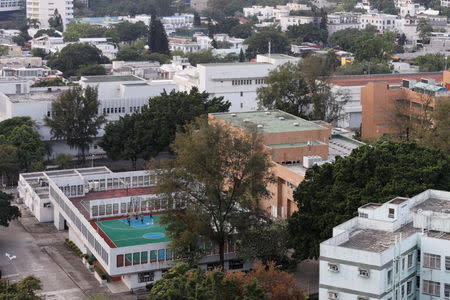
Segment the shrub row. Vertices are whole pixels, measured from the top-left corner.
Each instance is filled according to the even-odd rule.
[[[107,275],[102,269],[97,266],[95,266],[94,269],[100,277],[103,280],[107,280],[108,276]]]
[[[73,249],[77,254],[80,258],[86,257],[85,258],[87,257],[85,256],[90,257],[86,255],[88,254],[83,254],[81,250],[70,240],[67,237],[65,240],[69,247]]]

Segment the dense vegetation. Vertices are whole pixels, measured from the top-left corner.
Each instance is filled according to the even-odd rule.
[[[450,159],[441,151],[420,146],[414,142],[403,142],[381,141],[371,146],[363,146],[354,150],[350,156],[343,158],[337,158],[336,162],[314,167],[307,171],[305,179],[298,187],[294,194],[294,200],[301,209],[293,214],[288,223],[290,239],[295,250],[295,256],[300,259],[319,257],[319,244],[332,236],[332,228],[356,216],[358,207],[370,202],[383,203],[397,196],[410,197],[430,188],[446,190],[450,190]]]

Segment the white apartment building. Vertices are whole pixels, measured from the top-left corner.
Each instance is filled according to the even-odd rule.
[[[441,6],[446,7],[450,7],[450,1],[448,0],[441,0],[440,2]]]
[[[20,174],[18,186],[19,198],[30,210],[39,222],[53,222],[57,230],[68,230],[69,239],[74,242],[83,253],[94,256],[110,277],[121,280],[129,289],[145,288],[146,285],[159,279],[165,271],[177,262],[169,247],[169,241],[164,228],[155,228],[156,232],[145,233],[147,228],[158,226],[158,217],[171,208],[183,207],[184,203],[174,203],[172,207],[159,195],[155,193],[156,179],[156,171],[140,171],[115,173],[104,167],[96,167]],[[248,269],[250,265],[236,259],[234,243],[226,243],[225,248],[225,269]],[[205,241],[206,256],[200,260],[200,267],[211,269],[218,264],[219,258],[214,245]],[[145,216],[146,222],[130,225],[126,224],[126,217],[131,214]],[[117,237],[117,231],[128,231],[125,241]],[[111,231],[109,225],[118,229]],[[153,214],[151,220],[148,214]]]
[[[320,244],[320,274],[319,299],[384,299],[388,300],[407,299],[450,299],[450,191],[427,190],[411,198],[397,197],[383,204],[369,203],[358,208],[358,216],[333,228],[333,237]]]
[[[19,0],[0,0],[0,13],[15,11],[23,9],[22,8],[23,1]]]
[[[73,18],[73,0],[26,0],[26,12],[27,18],[32,19],[38,20],[40,24],[40,28],[48,28],[49,26],[48,20],[54,15],[55,10],[58,10],[58,13],[61,15],[64,27],[64,29],[69,22],[69,20]]]
[[[289,26],[293,26],[305,24],[312,23],[316,22],[316,18],[311,16],[291,16],[287,15],[289,16],[283,16],[279,18],[280,27],[283,32],[287,31]]]
[[[365,14],[361,15],[360,20],[360,29],[364,29],[366,26],[370,24],[370,25],[375,26],[379,33],[384,33],[385,30],[394,31],[396,31],[396,27],[397,17],[396,15],[383,14],[377,13],[367,13],[369,14]]]
[[[181,91],[189,91],[192,87],[196,87],[201,91],[205,91],[213,97],[223,96],[225,100],[231,101],[230,112],[252,111],[258,109],[257,98],[257,89],[264,85],[264,78],[268,75],[270,71],[282,64],[289,62],[296,63],[301,58],[278,54],[271,55],[257,55],[256,62],[240,63],[224,63],[198,64],[197,67],[185,68],[175,73],[173,79]]]
[[[98,88],[98,97],[100,104],[98,114],[105,114],[107,121],[116,121],[120,117],[140,110],[143,106],[147,104],[149,98],[160,95],[164,90],[168,92],[179,89],[171,80],[159,80],[147,81],[141,78],[134,76],[106,76],[86,76],[81,78],[80,85],[84,88],[89,86]],[[28,116],[39,125],[38,131],[43,141],[51,142],[52,148],[52,157],[59,153],[68,153],[74,155],[78,154],[76,149],[70,149],[64,141],[51,141],[51,136],[49,127],[45,126],[44,117],[51,115],[51,103],[57,99],[61,92],[69,88],[65,86],[57,87],[31,88],[29,81],[6,81],[4,89],[0,86],[0,121],[18,116]],[[97,138],[94,143],[90,146],[89,153],[100,155],[104,154],[103,150],[96,145],[97,139],[104,135],[103,129],[100,129]]]
[[[251,7],[243,8],[243,12],[245,17],[257,16],[258,20],[261,21],[267,20],[273,18],[278,19],[284,16],[289,16],[290,11],[301,10],[306,10],[310,11],[311,9],[310,7],[304,4],[293,3],[289,3],[285,5],[277,5],[276,7],[264,6],[258,6],[256,5]]]
[[[349,12],[336,12],[327,15],[327,28],[329,35],[330,35],[337,31],[349,28],[352,28],[359,29],[360,25],[360,21],[361,13]]]

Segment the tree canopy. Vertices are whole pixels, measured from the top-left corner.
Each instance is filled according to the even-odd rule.
[[[313,23],[303,24],[299,25],[289,26],[287,32],[287,36],[291,43],[299,44],[303,42],[322,43],[326,43],[328,36],[328,31],[319,27],[319,26]]]
[[[9,222],[12,220],[17,218],[21,216],[21,214],[18,207],[16,206],[12,206],[11,203],[14,197],[11,195],[0,191],[0,225],[3,226],[9,226]]]
[[[70,44],[63,48],[60,52],[56,54],[48,61],[47,65],[52,68],[62,71],[64,75],[64,77],[68,77],[76,75],[80,68],[80,67],[92,64],[104,64],[109,62],[109,59],[102,55],[102,52],[97,48],[88,44],[80,43],[73,43],[75,44]]]
[[[85,154],[101,126],[105,121],[104,115],[98,113],[98,109],[99,105],[97,88],[88,87],[84,90],[80,87],[75,87],[61,93],[56,101],[52,102],[51,116],[44,119],[46,125],[50,127],[50,132],[52,135],[52,139],[56,139],[65,140],[68,146],[72,148],[78,148],[82,160],[85,160]]]
[[[0,280],[0,298],[5,299],[13,299],[34,300],[38,300],[42,298],[34,293],[36,291],[42,289],[42,285],[40,280],[32,276],[29,276],[16,283],[10,283],[5,279]]]
[[[248,49],[246,51],[246,56],[251,59],[256,57],[257,54],[267,54],[269,51],[269,41],[271,45],[271,53],[287,53],[289,50],[289,44],[287,38],[282,33],[271,31],[265,31],[256,33],[251,36],[243,42],[248,45]]]
[[[153,14],[151,18],[150,28],[148,34],[148,45],[151,52],[159,53],[167,55],[170,55],[169,47],[168,42],[167,36],[164,28],[160,20],[156,18]]]
[[[433,53],[429,53],[422,56],[419,56],[414,59],[414,62],[418,64],[420,72],[435,72],[444,70],[445,62],[445,55],[440,53],[432,54]]]
[[[234,272],[226,273],[218,269],[208,272],[201,269],[191,269],[188,264],[182,263],[178,263],[162,276],[163,277],[154,283],[147,299],[157,300],[176,299],[183,300],[188,299],[235,300],[233,299],[255,300],[274,299],[297,300],[304,300],[305,298],[301,291],[296,284],[292,275],[276,269],[273,263],[266,265],[257,262],[249,273],[239,272]]]
[[[221,266],[224,267],[224,256],[226,243],[232,241],[236,236],[254,226],[258,226],[264,219],[264,215],[258,206],[260,199],[268,196],[266,185],[273,180],[269,170],[271,163],[269,156],[255,130],[251,133],[233,134],[230,128],[221,125],[215,122],[209,123],[206,118],[199,118],[192,124],[186,126],[184,132],[178,131],[171,148],[176,156],[175,160],[169,160],[158,178],[158,189],[164,196],[170,208],[174,204],[174,211],[161,217],[161,223],[166,225],[171,242],[171,246],[175,255],[189,259],[198,253],[203,253],[202,241],[208,245],[210,241],[217,246]],[[186,240],[185,235],[190,236],[191,240]]]
[[[411,197],[427,189],[435,189],[450,190],[450,159],[440,151],[421,146],[414,142],[403,142],[381,141],[371,146],[363,146],[356,149],[347,157],[343,158],[338,157],[334,163],[327,163],[321,166],[315,166],[307,171],[305,178],[294,192],[294,200],[301,209],[295,212],[288,220],[288,227],[291,245],[295,250],[295,257],[299,259],[319,257],[319,244],[332,236],[332,228],[344,222],[357,215],[357,208],[369,202],[382,203],[398,196]]]

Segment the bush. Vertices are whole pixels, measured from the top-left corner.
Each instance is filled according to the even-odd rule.
[[[94,269],[100,277],[103,280],[107,280],[108,277],[102,269],[96,266],[95,265]]]
[[[66,238],[65,240],[69,247],[73,249],[77,254],[80,258],[81,258],[85,257],[85,253],[84,255],[81,250],[77,247],[74,242]]]

